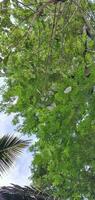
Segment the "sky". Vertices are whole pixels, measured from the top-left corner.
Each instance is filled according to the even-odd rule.
[[[17,184],[22,186],[26,185],[29,185],[30,181],[29,180],[29,176],[31,175],[30,168],[32,157],[32,153],[26,148],[23,152],[16,160],[14,164],[14,166],[12,166],[10,170],[9,169],[6,173],[5,172],[1,178],[0,176],[0,186],[4,186],[12,184],[10,183]],[[14,134],[18,135],[20,134],[15,131],[15,126],[12,125],[13,114],[8,116],[1,112],[0,115],[0,137],[5,134]],[[26,135],[25,138],[26,140]],[[24,136],[23,137],[24,139]]]

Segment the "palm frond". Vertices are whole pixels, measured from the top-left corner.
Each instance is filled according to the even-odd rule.
[[[29,140],[23,141],[25,140],[20,139],[17,137],[15,136],[5,135],[1,138],[0,139],[0,171],[1,173],[10,167],[13,163],[15,159],[18,155],[18,154],[22,152],[23,148],[27,147],[29,144]]]
[[[17,185],[13,185],[13,186],[4,187],[0,188],[0,200],[2,199],[3,200],[58,200],[52,196],[51,196],[47,193],[36,188],[32,187],[26,187],[28,186],[22,187]]]

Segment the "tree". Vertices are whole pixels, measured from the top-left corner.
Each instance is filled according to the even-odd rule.
[[[32,187],[31,188],[26,186],[27,187],[21,187],[17,185],[15,185],[8,187],[4,187],[0,188],[0,199],[3,200],[18,200],[16,199],[21,200],[55,200],[57,199],[53,199],[52,195],[51,198],[47,193],[43,192],[42,192],[38,189],[36,189]]]
[[[6,135],[5,135],[1,138],[0,139],[0,172],[2,176],[2,172],[9,168],[13,163],[14,159],[18,156],[17,155],[21,153],[22,149],[28,146],[29,142],[28,140],[25,141],[18,138],[14,136]]]
[[[1,109],[9,113],[13,112],[17,114],[13,120],[14,124],[19,123],[19,116],[23,117],[23,123],[21,126],[20,131],[30,135],[35,133],[37,140],[34,146],[32,146],[30,150],[34,152],[34,160],[31,167],[33,184],[42,188],[49,189],[60,199],[84,199],[84,197],[92,200],[95,196],[95,157],[94,153],[95,139],[95,72],[94,68],[95,64],[95,11],[95,3],[93,2],[82,0],[69,0],[64,2],[58,1],[32,1],[27,0],[7,2],[6,7],[3,1],[1,4],[1,38],[0,42],[1,50],[1,68],[3,69],[3,73],[6,77],[7,89],[3,91],[3,101],[1,104]]]

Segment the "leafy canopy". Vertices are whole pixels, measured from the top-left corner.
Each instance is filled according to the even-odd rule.
[[[19,123],[19,117],[23,117],[23,123],[20,128],[22,132],[30,135],[35,133],[38,140],[31,148],[30,150],[34,152],[34,160],[31,167],[32,175],[32,179],[35,185],[43,188],[52,190],[59,199],[83,199],[85,197],[91,200],[95,197],[95,140],[95,56],[95,3],[87,0],[47,1],[26,0],[20,1],[17,0],[13,1],[7,1],[0,3],[1,8],[0,13],[1,26],[0,29],[0,46],[1,52],[0,56],[1,60],[1,75],[6,76],[7,89],[3,89],[3,100],[1,104],[1,109],[9,113],[13,112],[15,113],[14,124]]]

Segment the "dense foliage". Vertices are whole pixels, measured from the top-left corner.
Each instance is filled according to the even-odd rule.
[[[3,100],[0,108],[8,113],[15,112],[14,124],[19,123],[20,115],[23,119],[23,123],[20,128],[22,132],[30,135],[35,134],[37,138],[37,142],[29,149],[34,152],[34,160],[31,167],[32,175],[32,179],[35,185],[43,188],[52,190],[56,196],[63,200],[70,199],[84,199],[84,196],[90,200],[95,199],[95,114],[95,2],[92,3],[88,0],[72,0],[58,1],[53,0],[47,1],[41,0],[13,0],[9,1],[8,0],[0,2],[0,19],[1,23],[0,32],[0,43],[1,75],[6,77],[7,88],[3,89]]]

